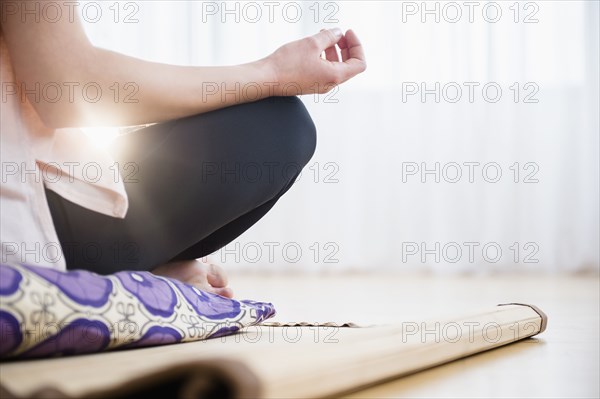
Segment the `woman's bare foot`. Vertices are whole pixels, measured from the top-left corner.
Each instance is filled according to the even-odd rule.
[[[228,282],[226,275],[221,267],[208,261],[196,260],[186,260],[167,263],[156,268],[151,272],[157,275],[176,279],[187,284],[193,285],[199,289],[226,297],[233,298],[233,291],[227,286]]]

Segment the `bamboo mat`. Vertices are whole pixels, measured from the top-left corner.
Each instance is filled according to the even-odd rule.
[[[171,397],[257,398],[324,397],[354,390],[527,338],[545,331],[547,318],[535,305],[507,304],[437,320],[413,320],[386,326],[358,326],[352,323],[337,325],[330,323],[267,323],[249,328],[236,335],[189,343],[61,358],[1,363],[0,370],[1,397],[74,397],[79,398],[144,397],[150,394]]]

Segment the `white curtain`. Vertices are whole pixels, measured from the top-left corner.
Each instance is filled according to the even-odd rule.
[[[424,270],[442,273],[599,271],[599,7],[595,1],[475,2],[473,7],[461,2],[342,1],[338,2],[208,2],[139,1],[119,3],[119,17],[103,3],[103,19],[85,22],[90,39],[97,45],[155,61],[194,65],[218,65],[240,63],[263,57],[285,42],[334,26],[354,29],[363,42],[368,59],[368,71],[329,95],[302,97],[318,127],[318,150],[298,182],[267,216],[235,242],[214,254],[230,269],[300,271]],[[124,24],[126,14],[138,22]]]

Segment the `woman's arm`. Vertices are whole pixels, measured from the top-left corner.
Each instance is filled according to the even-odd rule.
[[[69,12],[65,6],[62,19],[57,22],[47,22],[42,18],[36,22],[35,15],[3,12],[1,26],[16,74],[24,92],[44,122],[51,127],[90,126],[124,126],[157,122],[191,115],[271,96],[292,95],[329,91],[333,84],[342,83],[365,69],[366,65],[360,42],[351,30],[344,36],[340,30],[325,30],[313,36],[287,44],[268,57],[248,64],[220,67],[184,67],[150,62],[94,47],[87,38],[79,20],[68,21]],[[11,94],[14,88],[2,86],[3,96]],[[15,3],[22,8],[35,1],[29,0]],[[338,59],[335,49],[336,42],[341,50],[342,60]],[[327,60],[319,57],[324,50]]]

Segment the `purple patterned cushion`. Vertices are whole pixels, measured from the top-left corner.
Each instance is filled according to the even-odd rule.
[[[101,276],[88,271],[76,270],[63,272],[48,268],[3,263],[0,267],[0,358],[22,358],[56,356],[103,351],[113,349],[158,345],[197,340],[231,334],[246,326],[257,324],[273,316],[275,312],[272,304],[245,300],[237,301],[206,292],[175,280],[156,276],[148,272],[124,271],[108,276]]]

